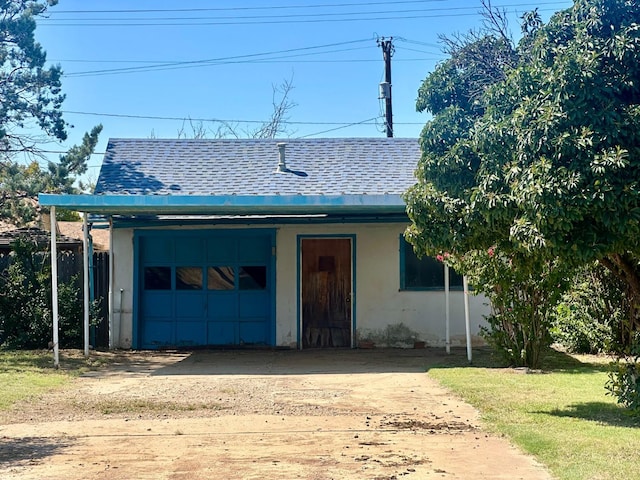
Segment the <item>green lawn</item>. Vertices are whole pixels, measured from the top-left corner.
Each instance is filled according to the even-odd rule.
[[[471,367],[460,354],[446,358],[444,362],[429,369],[429,375],[458,394],[479,409],[487,428],[506,435],[525,451],[535,455],[540,462],[546,465],[556,478],[566,480],[601,480],[640,479],[638,456],[640,449],[640,418],[632,417],[617,405],[613,397],[605,395],[604,385],[607,379],[608,361],[594,357],[576,357],[554,352],[547,357],[542,373],[525,374],[522,370],[498,368],[487,352],[474,352],[475,358]]]
[[[6,410],[18,401],[35,396],[51,389],[60,387],[70,382],[73,377],[90,367],[90,361],[87,361],[78,354],[61,359],[62,369],[54,369],[52,353],[44,351],[10,351],[0,350],[0,410]]]

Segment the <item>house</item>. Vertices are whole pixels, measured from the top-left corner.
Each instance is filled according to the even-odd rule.
[[[57,223],[60,234],[65,237],[79,240],[80,244],[82,243],[83,233],[83,223],[78,221],[58,221]],[[93,251],[96,252],[105,252],[109,250],[109,232],[105,229],[95,229],[91,231]]]
[[[110,139],[94,195],[40,195],[40,204],[90,213],[95,228],[102,222],[110,227],[111,269],[110,318],[112,347],[146,349],[207,346],[356,347],[359,339],[372,338],[380,345],[409,345],[414,338],[435,346],[446,344],[444,266],[433,259],[418,259],[401,235],[409,222],[401,194],[414,183],[413,173],[421,153],[417,139],[379,138],[334,138],[273,140],[239,139],[196,140]],[[451,296],[451,343],[464,343],[465,334],[463,294],[459,277],[452,275]],[[471,297],[471,333],[475,334],[488,308],[482,298]]]
[[[25,239],[46,249],[49,245],[50,232],[37,227],[31,227],[11,228],[7,226],[3,229],[0,225],[0,256],[7,255],[12,251],[14,242],[19,238]],[[62,251],[80,253],[82,249],[82,240],[62,234],[58,234],[57,239],[58,249]]]

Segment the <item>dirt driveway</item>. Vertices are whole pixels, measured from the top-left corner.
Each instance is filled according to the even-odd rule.
[[[502,438],[486,434],[479,427],[477,412],[437,385],[423,372],[435,354],[427,350],[335,351],[201,351],[190,353],[152,353],[99,354],[116,357],[110,365],[77,379],[72,386],[30,402],[0,416],[0,479],[295,479],[550,479],[549,474],[529,457],[523,455]]]

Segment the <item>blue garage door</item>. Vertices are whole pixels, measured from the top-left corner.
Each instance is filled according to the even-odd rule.
[[[272,252],[275,237],[272,231],[251,231],[166,232],[137,232],[136,239],[138,289],[137,336],[133,344],[144,349],[171,348],[185,348],[198,346],[243,345],[272,345],[274,328],[274,259]]]

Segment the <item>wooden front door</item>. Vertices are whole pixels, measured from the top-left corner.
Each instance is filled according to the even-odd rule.
[[[301,269],[302,315],[302,343],[304,348],[325,347],[351,347],[352,289],[352,247],[350,238],[330,239],[302,239],[301,245],[302,265]]]

